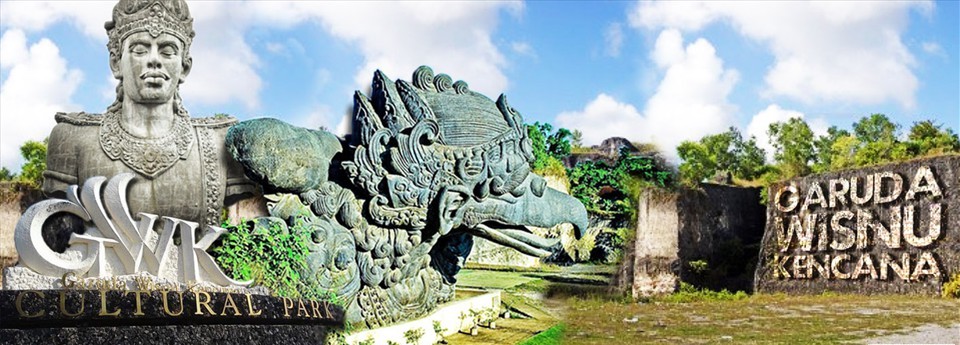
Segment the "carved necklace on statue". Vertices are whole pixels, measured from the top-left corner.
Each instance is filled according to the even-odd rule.
[[[129,168],[151,179],[166,171],[180,160],[185,160],[195,140],[191,125],[187,118],[180,116],[174,116],[174,124],[170,131],[164,136],[157,138],[142,138],[129,133],[120,120],[120,114],[112,111],[104,114],[99,136],[101,147],[110,159],[115,160],[119,159]]]

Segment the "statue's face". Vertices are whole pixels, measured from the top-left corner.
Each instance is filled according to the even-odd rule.
[[[140,32],[131,35],[124,40],[121,55],[119,61],[112,61],[111,67],[115,76],[122,79],[125,96],[138,103],[160,104],[170,102],[176,93],[178,85],[182,79],[189,71],[184,69],[183,58],[183,43],[174,36],[164,33],[155,38],[147,32]]]

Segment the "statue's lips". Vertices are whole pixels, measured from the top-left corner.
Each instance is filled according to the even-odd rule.
[[[171,78],[167,74],[159,72],[146,72],[139,77],[149,86],[158,86],[163,85],[165,81],[169,80]]]

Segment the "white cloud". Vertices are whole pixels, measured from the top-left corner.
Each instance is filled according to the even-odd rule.
[[[99,39],[105,43],[107,39],[104,23],[111,19],[112,8],[117,1],[2,1],[0,5],[0,22],[4,28],[12,28],[32,32],[40,31],[60,21],[66,21],[71,23],[87,36]]]
[[[237,102],[244,104],[247,109],[255,109],[260,105],[259,95],[263,82],[255,69],[261,64],[259,58],[245,40],[244,33],[249,28],[248,21],[245,16],[249,14],[242,6],[234,3],[204,1],[189,3],[191,14],[194,18],[194,28],[197,33],[191,46],[191,54],[193,58],[193,69],[180,89],[187,109],[194,103],[212,105],[227,104]]]
[[[555,121],[557,126],[572,129],[580,129],[583,134],[582,140],[585,145],[595,145],[607,138],[617,136],[635,140],[643,138],[646,133],[645,119],[633,105],[623,103],[606,94],[601,93],[593,100],[587,104],[583,110],[563,112],[557,115]]]
[[[624,35],[621,23],[611,23],[604,33],[605,49],[605,53],[609,56],[614,57],[619,57],[623,43]]]
[[[268,52],[279,55],[284,55],[284,56],[288,55],[286,51],[286,47],[281,43],[277,42],[268,42],[265,46],[265,48]]]
[[[288,29],[308,21],[318,22],[330,35],[354,45],[363,57],[354,79],[358,88],[366,88],[378,68],[392,78],[408,79],[417,66],[431,65],[437,73],[446,73],[457,79],[469,81],[471,89],[484,93],[494,98],[509,86],[503,71],[505,59],[490,37],[496,28],[501,9],[518,16],[524,4],[515,2],[452,2],[433,3],[397,2],[382,3],[364,2],[227,2],[201,1],[189,3],[197,34],[191,52],[194,59],[193,70],[182,87],[183,98],[189,110],[191,102],[212,105],[240,102],[250,109],[259,107],[259,95],[263,82],[257,71],[262,63],[244,37],[251,27],[281,29]],[[108,20],[115,1],[97,2],[66,2],[62,1],[12,2],[3,1],[0,16],[4,26],[31,31],[42,30],[59,21],[71,21],[85,34],[106,41],[103,23]]]
[[[340,136],[341,138],[346,136],[348,134],[352,133],[353,118],[350,113],[344,113],[336,127],[334,134]]]
[[[830,123],[826,119],[822,117],[815,117],[817,118],[808,119],[807,122],[816,139],[817,135],[818,136],[826,135],[829,127],[830,127]]]
[[[2,67],[7,76],[0,88],[0,157],[0,165],[17,171],[22,163],[18,147],[27,140],[43,140],[55,124],[54,114],[59,111],[77,110],[70,100],[82,78],[82,73],[78,70],[68,68],[67,63],[60,55],[58,47],[49,39],[43,38],[29,46],[24,33],[19,30],[11,29],[5,31],[0,39],[0,45],[4,52]],[[7,52],[12,52],[8,57]]]
[[[297,126],[314,129],[317,129],[322,127],[331,130],[338,120],[329,107],[321,105],[316,107],[307,114],[296,121],[293,124]]]
[[[100,89],[100,93],[102,98],[106,104],[111,104],[115,101],[117,97],[116,88],[120,82],[113,76],[112,72],[108,72],[104,74],[104,84]]]
[[[512,42],[511,45],[511,49],[517,54],[533,58],[537,58],[537,55],[533,48],[529,43],[525,42]]]
[[[922,42],[921,47],[927,54],[933,55],[946,58],[948,56],[942,46],[935,42]]]
[[[809,103],[832,101],[844,103],[873,104],[893,101],[908,109],[914,106],[918,81],[912,70],[915,66],[914,57],[901,41],[901,34],[905,31],[910,9],[929,11],[933,5],[929,2],[887,2],[865,3],[857,2],[770,2],[766,3],[722,2],[641,2],[630,14],[631,26],[648,29],[673,28],[689,31],[697,31],[714,22],[728,23],[741,34],[768,47],[776,60],[765,77],[766,88],[763,94],[769,96],[783,96]]]
[[[354,78],[356,87],[366,89],[376,68],[394,79],[407,79],[419,65],[429,65],[438,73],[447,73],[455,79],[469,80],[470,88],[494,97],[506,89],[509,83],[502,70],[506,60],[491,39],[501,10],[516,13],[522,9],[523,4],[512,2],[334,2],[248,2],[243,10],[247,12],[243,17],[253,22],[249,25],[263,25],[275,27],[291,27],[307,21],[316,21],[333,36],[355,45],[364,58]]]
[[[732,69],[725,69],[712,44],[705,39],[700,38],[683,48],[683,41],[679,33],[673,30],[666,30],[658,36],[656,48],[650,55],[664,71],[664,76],[654,95],[648,100],[644,112],[647,117],[648,137],[645,141],[653,141],[661,147],[669,157],[676,157],[675,148],[682,140],[695,140],[705,135],[722,132],[732,124],[732,115],[737,109],[726,100],[739,78],[738,72]]]
[[[195,20],[194,24],[196,31],[200,33],[195,39],[191,51],[194,61],[193,70],[182,87],[182,94],[188,109],[191,103],[224,104],[231,102],[240,102],[249,108],[255,108],[259,103],[258,95],[262,82],[255,70],[259,60],[244,40],[243,31],[246,27],[237,15],[242,9],[234,4],[222,2],[194,2],[189,4]],[[105,43],[107,39],[104,23],[110,20],[113,7],[117,1],[49,1],[13,2],[0,2],[0,19],[5,27],[28,31],[41,31],[61,21],[69,22],[79,28],[82,33]],[[110,87],[115,82],[109,82],[102,87]]]
[[[565,112],[557,115],[556,122],[563,127],[580,129],[584,134],[584,144],[593,145],[610,136],[622,136],[635,141],[652,142],[657,144],[667,158],[676,161],[676,145],[685,140],[697,140],[703,136],[724,131],[732,124],[732,113],[737,109],[726,100],[739,77],[735,70],[725,69],[713,46],[707,40],[700,38],[684,47],[682,35],[674,30],[665,30],[659,36],[650,57],[663,72],[664,76],[655,93],[647,102],[642,115],[633,106],[619,102],[607,95],[601,94],[581,111]]]

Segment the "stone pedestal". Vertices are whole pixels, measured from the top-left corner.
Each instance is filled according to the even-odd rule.
[[[415,345],[422,345],[435,344],[439,339],[433,328],[433,321],[440,322],[441,327],[447,330],[442,334],[446,337],[459,332],[468,332],[474,324],[470,316],[470,311],[481,311],[491,309],[499,310],[501,302],[501,294],[499,290],[490,291],[458,288],[456,294],[470,294],[470,297],[456,299],[440,306],[430,314],[421,318],[386,327],[355,332],[347,336],[347,343],[356,344],[373,339],[372,345],[387,345],[389,340],[400,344],[405,338],[405,332],[419,329],[423,331],[423,335]],[[467,315],[466,319],[461,317]]]

